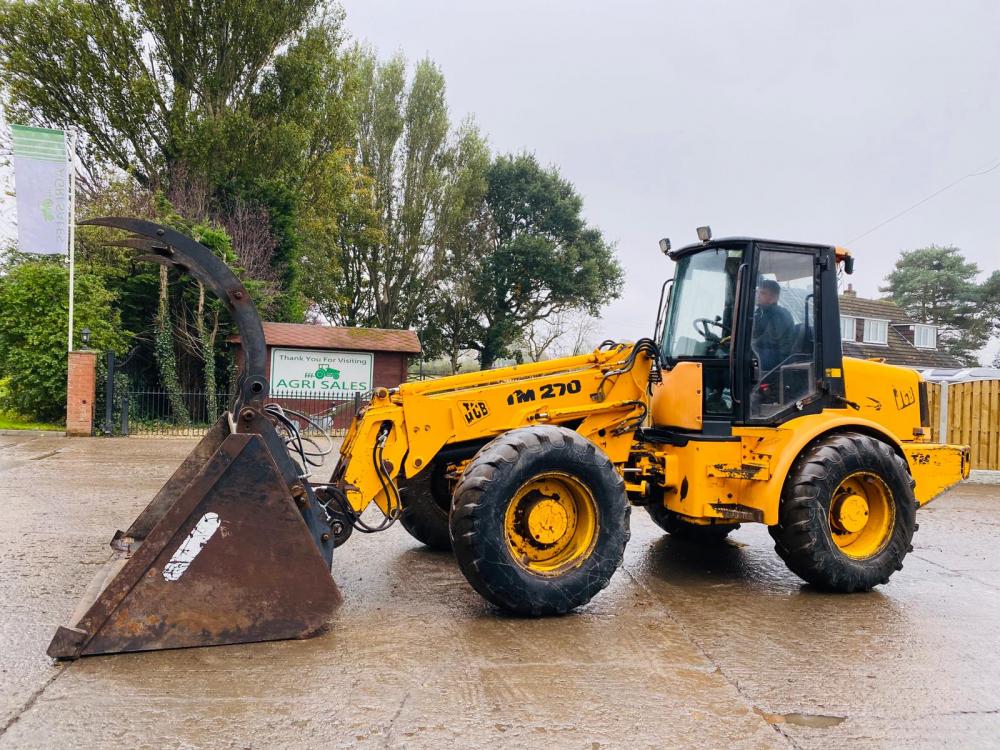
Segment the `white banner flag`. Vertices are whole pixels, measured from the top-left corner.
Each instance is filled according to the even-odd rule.
[[[22,252],[41,254],[63,254],[67,252],[69,236],[70,212],[69,166],[66,149],[66,133],[60,130],[12,125],[13,157],[18,233],[18,249]]]

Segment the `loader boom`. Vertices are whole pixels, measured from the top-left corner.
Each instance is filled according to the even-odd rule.
[[[647,339],[631,345],[614,344],[589,354],[460,375],[443,379],[403,384],[397,389],[378,389],[369,404],[356,416],[342,444],[340,461],[330,483],[342,488],[354,512],[361,513],[373,501],[388,516],[394,508],[393,483],[398,477],[411,479],[421,472],[444,450],[460,448],[456,455],[470,457],[477,449],[496,436],[527,425],[550,424],[568,426],[601,448],[616,464],[627,461],[634,433],[646,417],[650,371],[654,364],[655,350]],[[381,463],[372,457],[378,452]]]

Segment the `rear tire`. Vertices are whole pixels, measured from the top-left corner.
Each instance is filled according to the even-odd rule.
[[[458,563],[469,582],[486,600],[513,613],[536,616],[562,614],[586,603],[609,584],[610,578],[621,564],[629,533],[629,508],[622,478],[607,456],[597,446],[574,431],[555,426],[543,425],[509,431],[482,448],[468,466],[455,490],[451,526],[452,544]]]
[[[448,465],[441,463],[434,463],[427,467],[413,478],[401,483],[402,512],[399,519],[400,523],[409,534],[422,543],[435,550],[446,551],[451,549],[451,542],[449,532],[449,518],[451,499],[446,473]]]
[[[682,516],[659,503],[653,503],[645,506],[648,513],[653,521],[662,529],[677,538],[704,544],[717,544],[723,542],[729,534],[741,526],[737,523],[714,523],[707,525],[696,524],[685,521]]]
[[[905,461],[886,443],[864,434],[844,433],[823,438],[801,454],[792,467],[783,491],[778,524],[768,529],[776,543],[776,551],[794,573],[808,582],[824,589],[841,592],[865,591],[887,582],[893,573],[902,568],[902,561],[911,548],[917,504],[913,494],[914,484]]]

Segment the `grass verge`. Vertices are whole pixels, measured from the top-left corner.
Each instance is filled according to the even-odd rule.
[[[62,425],[31,421],[30,419],[8,412],[0,411],[0,430],[47,430],[63,432],[66,428]]]

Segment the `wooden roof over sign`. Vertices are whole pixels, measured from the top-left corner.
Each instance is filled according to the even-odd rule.
[[[268,346],[360,351],[380,351],[416,354],[422,352],[417,332],[410,330],[342,327],[308,324],[264,322],[263,326],[265,341]],[[230,336],[228,341],[239,343],[239,336]]]

